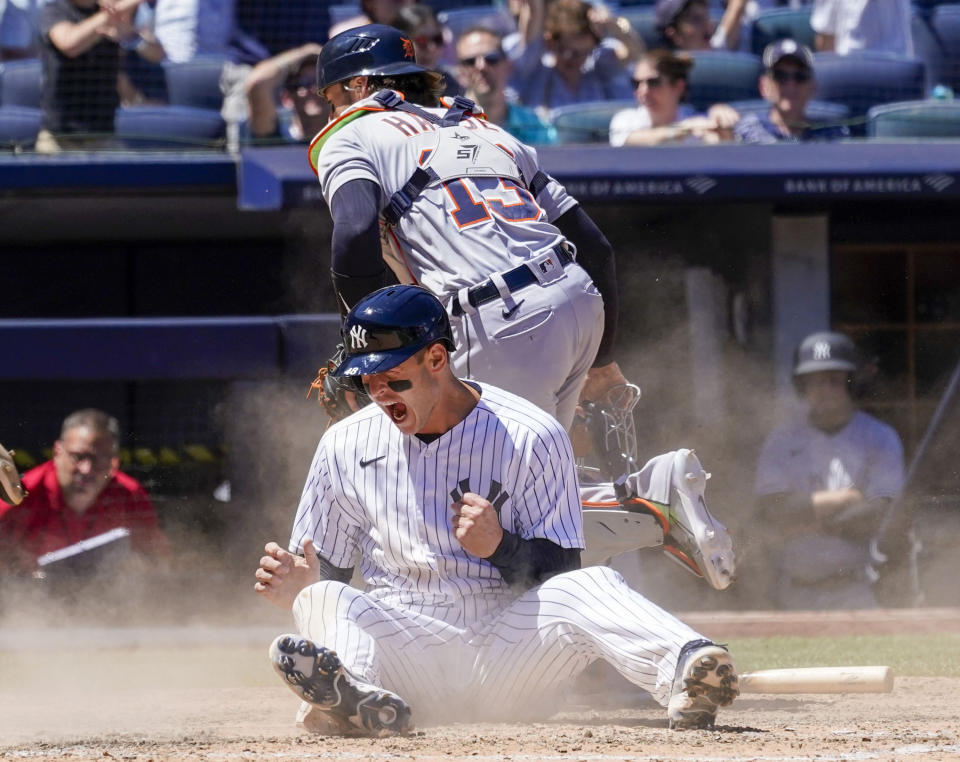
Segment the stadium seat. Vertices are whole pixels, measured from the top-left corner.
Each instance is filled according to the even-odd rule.
[[[556,108],[551,113],[550,123],[556,128],[558,142],[562,144],[581,143],[606,143],[609,139],[609,125],[612,118],[619,111],[636,107],[635,100],[612,100],[577,103]]]
[[[7,106],[19,106],[33,108],[41,108],[42,76],[42,66],[39,59],[26,59],[5,62],[0,65],[0,104]]]
[[[960,5],[937,5],[929,16],[929,23],[933,37],[938,46],[935,50],[935,69],[928,81],[945,84],[956,90],[960,87]]]
[[[20,106],[0,106],[0,149],[8,149],[34,143],[41,126],[43,112],[39,109]]]
[[[924,87],[924,64],[919,59],[907,58],[891,54],[866,52],[853,55],[840,56],[833,53],[818,53],[814,55],[815,71],[817,82],[817,95],[819,99],[845,104],[849,109],[852,117],[864,116],[870,107],[882,103],[922,99]]]
[[[221,73],[227,59],[221,56],[198,56],[189,62],[175,63],[167,61],[163,63],[170,105],[187,106],[208,109],[220,109],[223,99],[220,84]]]
[[[813,49],[815,34],[810,24],[812,5],[801,8],[780,8],[768,10],[760,13],[752,23],[751,48],[755,54],[760,55],[768,44],[780,39],[791,38]]]
[[[875,138],[960,138],[960,102],[940,101],[913,101],[885,104],[873,107],[867,113],[867,136]]]
[[[438,22],[450,30],[454,41],[467,29],[473,26],[486,26],[503,35],[511,33],[516,29],[515,22],[504,7],[492,5],[475,5],[475,6],[446,9],[438,12],[437,16]]]
[[[115,134],[131,149],[147,149],[154,148],[187,150],[220,149],[224,146],[225,124],[218,110],[181,106],[139,106],[119,108],[116,113]]]
[[[762,71],[762,64],[759,56],[748,53],[732,51],[717,51],[710,50],[692,52],[695,62],[688,75],[688,99],[695,109],[705,112],[712,104],[737,100],[748,100],[756,97],[758,92],[758,79]]]
[[[652,6],[648,5],[632,5],[620,8],[618,15],[622,16],[628,20],[638,36],[643,42],[647,49],[655,49],[662,46]]]
[[[806,114],[807,118],[811,123],[834,124],[841,122],[849,117],[849,108],[842,104],[813,100],[807,103]],[[763,113],[769,111],[771,104],[766,100],[758,98],[741,101],[732,101],[727,103],[742,115],[753,113]]]

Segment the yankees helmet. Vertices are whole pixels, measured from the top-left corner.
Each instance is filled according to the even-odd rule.
[[[379,289],[358,302],[348,313],[341,330],[345,353],[345,359],[332,373],[335,377],[368,375],[389,370],[412,356],[422,348],[439,341],[451,352],[455,349],[448,315],[440,301],[431,293],[422,287],[410,285],[396,285]]]
[[[855,345],[846,335],[834,332],[817,332],[806,337],[795,350],[793,373],[794,377],[816,372],[836,370],[852,373],[857,369],[857,357]]]
[[[427,69],[417,64],[412,40],[397,29],[382,24],[369,24],[347,30],[331,38],[323,47],[317,61],[317,89],[320,93],[329,85],[357,76],[406,74],[427,71]]]

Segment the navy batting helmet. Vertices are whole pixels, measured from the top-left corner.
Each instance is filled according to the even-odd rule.
[[[317,60],[317,88],[319,92],[330,85],[357,76],[405,74],[428,71],[423,67],[417,64],[412,40],[397,29],[382,24],[369,24],[347,30],[335,36],[325,43]]]
[[[800,343],[795,352],[793,373],[794,377],[815,372],[837,370],[853,373],[857,368],[857,356],[854,344],[846,335],[834,332],[817,332],[808,336]]]
[[[451,352],[455,348],[448,316],[442,304],[434,295],[422,287],[409,285],[396,285],[380,289],[361,300],[349,311],[342,328],[342,336],[346,354],[344,361],[331,373],[335,376],[354,376],[374,374],[388,370],[398,365],[426,346],[439,341]]]

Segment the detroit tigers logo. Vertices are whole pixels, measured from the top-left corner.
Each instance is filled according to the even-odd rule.
[[[415,54],[413,45],[410,39],[402,36],[401,41],[403,52],[404,57],[415,61]]]
[[[359,349],[364,348],[368,346],[367,338],[367,333],[366,329],[359,325],[354,325],[351,329],[349,333],[352,349]]]
[[[502,506],[509,497],[509,493],[502,489],[502,485],[498,482],[492,479],[486,499],[491,502],[496,511],[498,516]],[[470,489],[469,479],[463,479],[458,484],[450,493],[451,498],[455,502],[462,500],[463,494],[467,492],[474,492],[479,494],[479,491]]]
[[[818,341],[814,344],[813,351],[813,358],[817,360],[829,360],[831,356],[830,345],[827,341]]]

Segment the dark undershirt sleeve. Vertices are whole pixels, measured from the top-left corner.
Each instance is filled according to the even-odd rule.
[[[331,248],[331,273],[334,287],[338,295],[342,314],[366,295],[392,282],[392,278],[382,258],[379,227],[380,187],[370,180],[356,179],[348,182],[338,189],[331,200],[330,209],[334,224]]]
[[[594,222],[578,204],[553,222],[568,240],[577,247],[577,261],[589,275],[603,298],[604,304],[604,333],[593,366],[602,366],[613,362],[619,309],[617,284],[614,252],[609,242]]]
[[[524,539],[504,529],[503,538],[494,553],[486,559],[495,566],[509,585],[528,589],[541,583],[554,575],[580,568],[580,549],[571,549],[563,548],[551,541],[543,538]]]
[[[319,581],[324,581],[328,580],[341,582],[345,584],[349,584],[353,575],[354,567],[345,568],[337,567],[333,565],[324,557],[318,554],[318,559],[320,566]]]

